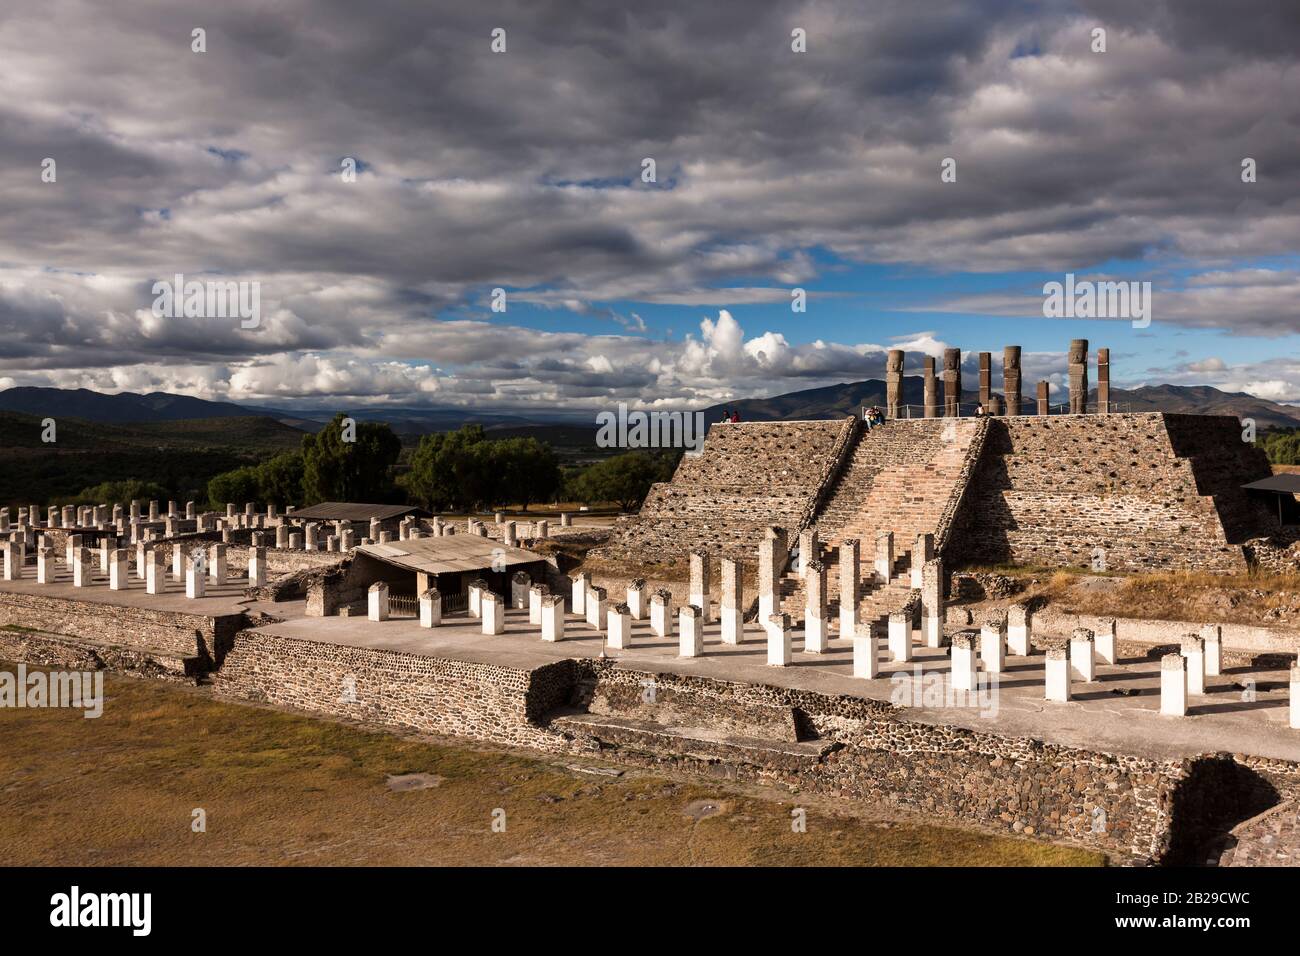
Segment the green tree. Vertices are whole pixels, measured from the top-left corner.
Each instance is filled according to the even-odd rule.
[[[344,413],[340,413],[317,434],[304,436],[302,442],[302,456],[304,464],[302,483],[304,504],[311,504],[327,500],[352,501],[384,501],[391,495],[393,486],[393,469],[401,450],[401,442],[386,423],[355,423],[355,441],[345,441]]]
[[[508,504],[519,503],[525,511],[530,503],[553,500],[561,485],[561,474],[557,457],[550,446],[531,437],[524,437],[492,442],[491,457],[496,484],[493,490],[493,503]]]
[[[208,495],[211,507],[218,509],[224,508],[229,503],[234,503],[242,507],[245,502],[259,502],[261,498],[257,466],[247,466],[216,475],[208,483]]]
[[[257,472],[258,501],[265,503],[273,503],[281,507],[302,502],[304,498],[304,486],[305,464],[304,457],[301,453],[286,452],[258,465]]]
[[[640,507],[652,484],[671,478],[673,457],[652,455],[643,451],[632,451],[594,463],[576,476],[570,484],[570,494],[577,499],[588,503],[601,502],[616,502],[624,512]]]
[[[65,499],[66,504],[120,504],[126,507],[132,500],[156,500],[169,498],[169,491],[157,483],[134,480],[122,481],[109,481],[84,489],[70,499]]]

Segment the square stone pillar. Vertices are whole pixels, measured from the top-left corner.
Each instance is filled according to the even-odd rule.
[[[1216,624],[1209,624],[1202,627],[1200,633],[1204,646],[1205,673],[1207,677],[1214,676],[1220,676],[1222,672],[1221,626]]]
[[[819,654],[826,652],[829,648],[829,623],[827,618],[826,569],[821,561],[812,561],[807,566],[804,582],[805,592],[804,652]]]
[[[788,666],[792,663],[793,641],[793,633],[788,613],[772,614],[766,624],[767,638],[767,665],[772,666]]]
[[[542,640],[550,642],[556,642],[564,639],[565,627],[564,604],[563,596],[559,594],[552,594],[545,597],[542,604]]]
[[[820,545],[816,528],[810,527],[802,530],[798,535],[799,553],[799,565],[798,572],[801,579],[805,577],[810,562],[818,561],[820,557]]]
[[[79,534],[71,534],[66,536],[65,547],[65,563],[70,567],[74,564],[76,553],[82,546],[82,536]]]
[[[607,590],[602,587],[592,587],[586,596],[585,613],[587,625],[594,627],[598,631],[603,631],[607,623],[606,619],[608,607]]]
[[[739,560],[724,557],[721,561],[721,639],[723,643],[736,645],[744,642],[743,565]]]
[[[535,538],[544,540],[549,538],[549,522],[544,519],[536,521],[535,530]]]
[[[876,679],[879,674],[879,643],[873,627],[867,626],[853,636],[853,677],[865,679]]]
[[[632,645],[632,623],[633,619],[626,603],[618,603],[610,607],[608,611],[608,618],[607,643],[610,648],[620,650],[629,649]]]
[[[700,657],[703,653],[703,624],[702,613],[699,608],[693,605],[683,605],[679,611],[679,657]]]
[[[191,600],[204,597],[206,593],[206,559],[202,550],[197,550],[191,554],[186,556],[185,567],[186,597]]]
[[[950,348],[944,350],[943,359],[944,413],[944,417],[958,417],[960,413],[959,407],[962,387],[961,376],[961,354],[960,349]]]
[[[571,612],[577,615],[585,616],[585,610],[586,594],[590,587],[590,575],[586,572],[580,572],[573,581],[571,593]]]
[[[926,563],[923,570],[922,599],[922,624],[925,646],[931,648],[939,648],[942,644],[944,615],[943,580],[942,558],[934,558]]]
[[[986,413],[988,413],[992,395],[991,384],[991,352],[979,352],[978,357],[978,401],[983,406]]]
[[[503,526],[503,535],[502,539],[505,547],[515,547],[517,542],[516,533],[516,522],[512,521],[507,521]]]
[[[1099,348],[1098,353],[1098,414],[1110,414],[1109,348],[1108,348]]]
[[[930,355],[923,358],[923,414],[925,418],[934,418],[939,416],[939,406],[937,394],[936,369],[936,359]]]
[[[511,578],[511,606],[515,609],[526,609],[529,605],[529,590],[532,584],[530,576],[522,570],[513,574]]]
[[[851,639],[857,636],[859,627],[860,577],[861,573],[860,554],[860,541],[855,538],[842,539],[839,549],[839,620],[838,627],[840,639]]]
[[[1088,339],[1076,339],[1071,342],[1069,352],[1069,405],[1071,414],[1085,414],[1088,390]]]
[[[88,586],[91,582],[92,560],[89,549],[82,547],[78,547],[73,556],[72,566],[73,576],[73,586],[78,587]]]
[[[250,587],[264,587],[267,582],[267,553],[265,547],[251,547],[249,553],[248,578]]]
[[[1117,660],[1117,623],[1114,618],[1104,617],[1097,620],[1094,635],[1095,650],[1098,658],[1103,662],[1113,666]]]
[[[925,563],[934,558],[934,536],[930,533],[923,533],[916,536],[910,562],[910,584],[913,589],[920,589],[924,586],[923,571]]]
[[[528,598],[529,620],[529,625],[540,626],[541,620],[543,599],[550,594],[549,588],[543,584],[530,585]]]
[[[25,549],[23,544],[13,541],[4,543],[4,580],[8,581],[21,580],[23,576],[25,557]]]
[[[1292,729],[1300,729],[1300,663],[1292,663],[1289,672],[1289,726]]]
[[[972,630],[963,630],[953,635],[951,646],[951,685],[953,690],[972,691],[976,689],[977,674],[976,649],[979,634]]]
[[[889,614],[887,627],[889,652],[892,660],[896,662],[907,662],[912,660],[912,625],[911,616],[905,611],[896,611]]]
[[[213,543],[209,549],[209,567],[210,583],[215,586],[222,586],[226,583],[227,575],[227,546],[223,543]]]
[[[387,621],[389,617],[390,606],[389,597],[389,588],[387,582],[379,581],[372,584],[368,589],[367,595],[368,599],[368,620],[378,622]]]
[[[158,548],[154,548],[147,551],[145,569],[146,593],[153,595],[162,594],[167,590],[164,557],[164,553]]]
[[[55,578],[55,549],[44,545],[37,548],[37,582],[41,584],[53,583]]]
[[[504,618],[505,604],[501,597],[490,591],[485,591],[482,596],[481,605],[482,633],[486,635],[498,635],[504,633]]]
[[[672,598],[671,592],[665,589],[661,589],[653,592],[650,598],[650,625],[652,633],[658,637],[671,637],[673,633]]]
[[[631,580],[626,592],[626,602],[633,620],[643,620],[647,612],[647,594],[646,581],[643,577]]]
[[[1009,654],[1016,656],[1029,656],[1032,651],[1032,614],[1026,605],[1017,603],[1009,606],[1007,621],[1007,641]]]
[[[759,618],[765,629],[770,618],[779,611],[780,604],[777,592],[785,558],[785,532],[779,528],[768,528],[764,539],[760,542],[758,550],[758,588]]]
[[[701,610],[704,624],[711,621],[710,609],[711,605],[711,572],[709,554],[701,550],[692,550],[689,556],[689,603]]]
[[[467,610],[470,617],[480,618],[482,611],[482,600],[487,588],[486,582],[481,579],[475,579],[468,584],[467,595]]]
[[[104,574],[109,573],[110,564],[113,551],[117,549],[117,543],[115,539],[107,535],[101,537],[98,543],[99,563],[100,572]]]
[[[1003,375],[1003,392],[1006,404],[1006,414],[1014,416],[1021,413],[1022,388],[1021,379],[1021,346],[1006,346],[1004,350]]]
[[[112,552],[109,570],[109,586],[111,590],[123,590],[127,588],[129,575],[129,551],[125,549],[117,549]]]
[[[986,673],[1002,673],[1005,669],[1005,650],[1003,625],[1000,623],[982,625],[979,634],[979,643],[980,657]]]
[[[1068,649],[1065,644],[1053,644],[1047,648],[1045,664],[1045,700],[1059,702],[1068,702],[1071,698],[1071,667]]]
[[[1049,415],[1050,411],[1050,383],[1044,380],[1037,383],[1036,392],[1036,415],[1043,416]]]
[[[894,539],[892,531],[885,531],[877,534],[876,539],[876,552],[874,566],[875,573],[883,582],[888,583],[891,579],[894,560]]]
[[[440,626],[442,619],[442,602],[440,592],[435,588],[431,587],[424,590],[419,597],[419,623],[422,628],[431,628]]]
[[[1183,636],[1181,643],[1181,656],[1186,659],[1187,691],[1189,695],[1200,696],[1206,694],[1204,658],[1204,642],[1198,635],[1188,634]]]
[[[904,359],[904,350],[895,349],[888,351],[886,369],[886,414],[888,419],[895,419],[900,417],[900,406],[902,402],[902,394]]]
[[[1084,683],[1090,683],[1095,681],[1095,655],[1094,634],[1092,630],[1084,628],[1075,628],[1070,639],[1070,656],[1072,675]]]
[[[1186,661],[1180,653],[1168,653],[1161,658],[1160,711],[1161,715],[1182,717],[1187,714],[1187,682]]]

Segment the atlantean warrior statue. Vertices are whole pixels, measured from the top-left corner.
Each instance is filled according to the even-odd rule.
[[[961,391],[961,353],[959,349],[944,349],[944,363],[943,378],[945,407],[944,412],[945,417],[957,417],[959,413],[959,406]]]
[[[1084,339],[1076,339],[1071,342],[1069,353],[1069,364],[1070,414],[1085,414],[1089,387],[1087,367],[1088,357],[1088,341]]]
[[[886,389],[887,417],[892,420],[899,417],[901,400],[904,358],[904,350],[890,350],[887,355],[886,382]]]
[[[1003,391],[1006,402],[1006,415],[1020,415],[1022,394],[1021,377],[1021,346],[1006,346],[1004,350],[1003,375]]]

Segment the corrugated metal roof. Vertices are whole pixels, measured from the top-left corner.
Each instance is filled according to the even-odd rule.
[[[523,549],[503,546],[500,542],[475,535],[458,534],[444,537],[417,538],[389,544],[360,545],[356,550],[378,560],[414,571],[435,574],[494,569],[499,570],[507,567],[544,561],[545,557]]]
[[[384,520],[407,515],[428,516],[427,512],[417,506],[340,502],[324,502],[298,509],[288,514],[289,518],[302,518],[323,520],[368,521],[373,519]]]
[[[1243,489],[1250,490],[1270,491],[1283,493],[1300,494],[1300,474],[1291,474],[1283,473],[1266,478],[1242,486]]]

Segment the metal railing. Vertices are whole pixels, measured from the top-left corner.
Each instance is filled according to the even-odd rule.
[[[389,610],[390,616],[400,616],[419,617],[419,605],[418,598],[413,595],[389,595]]]

